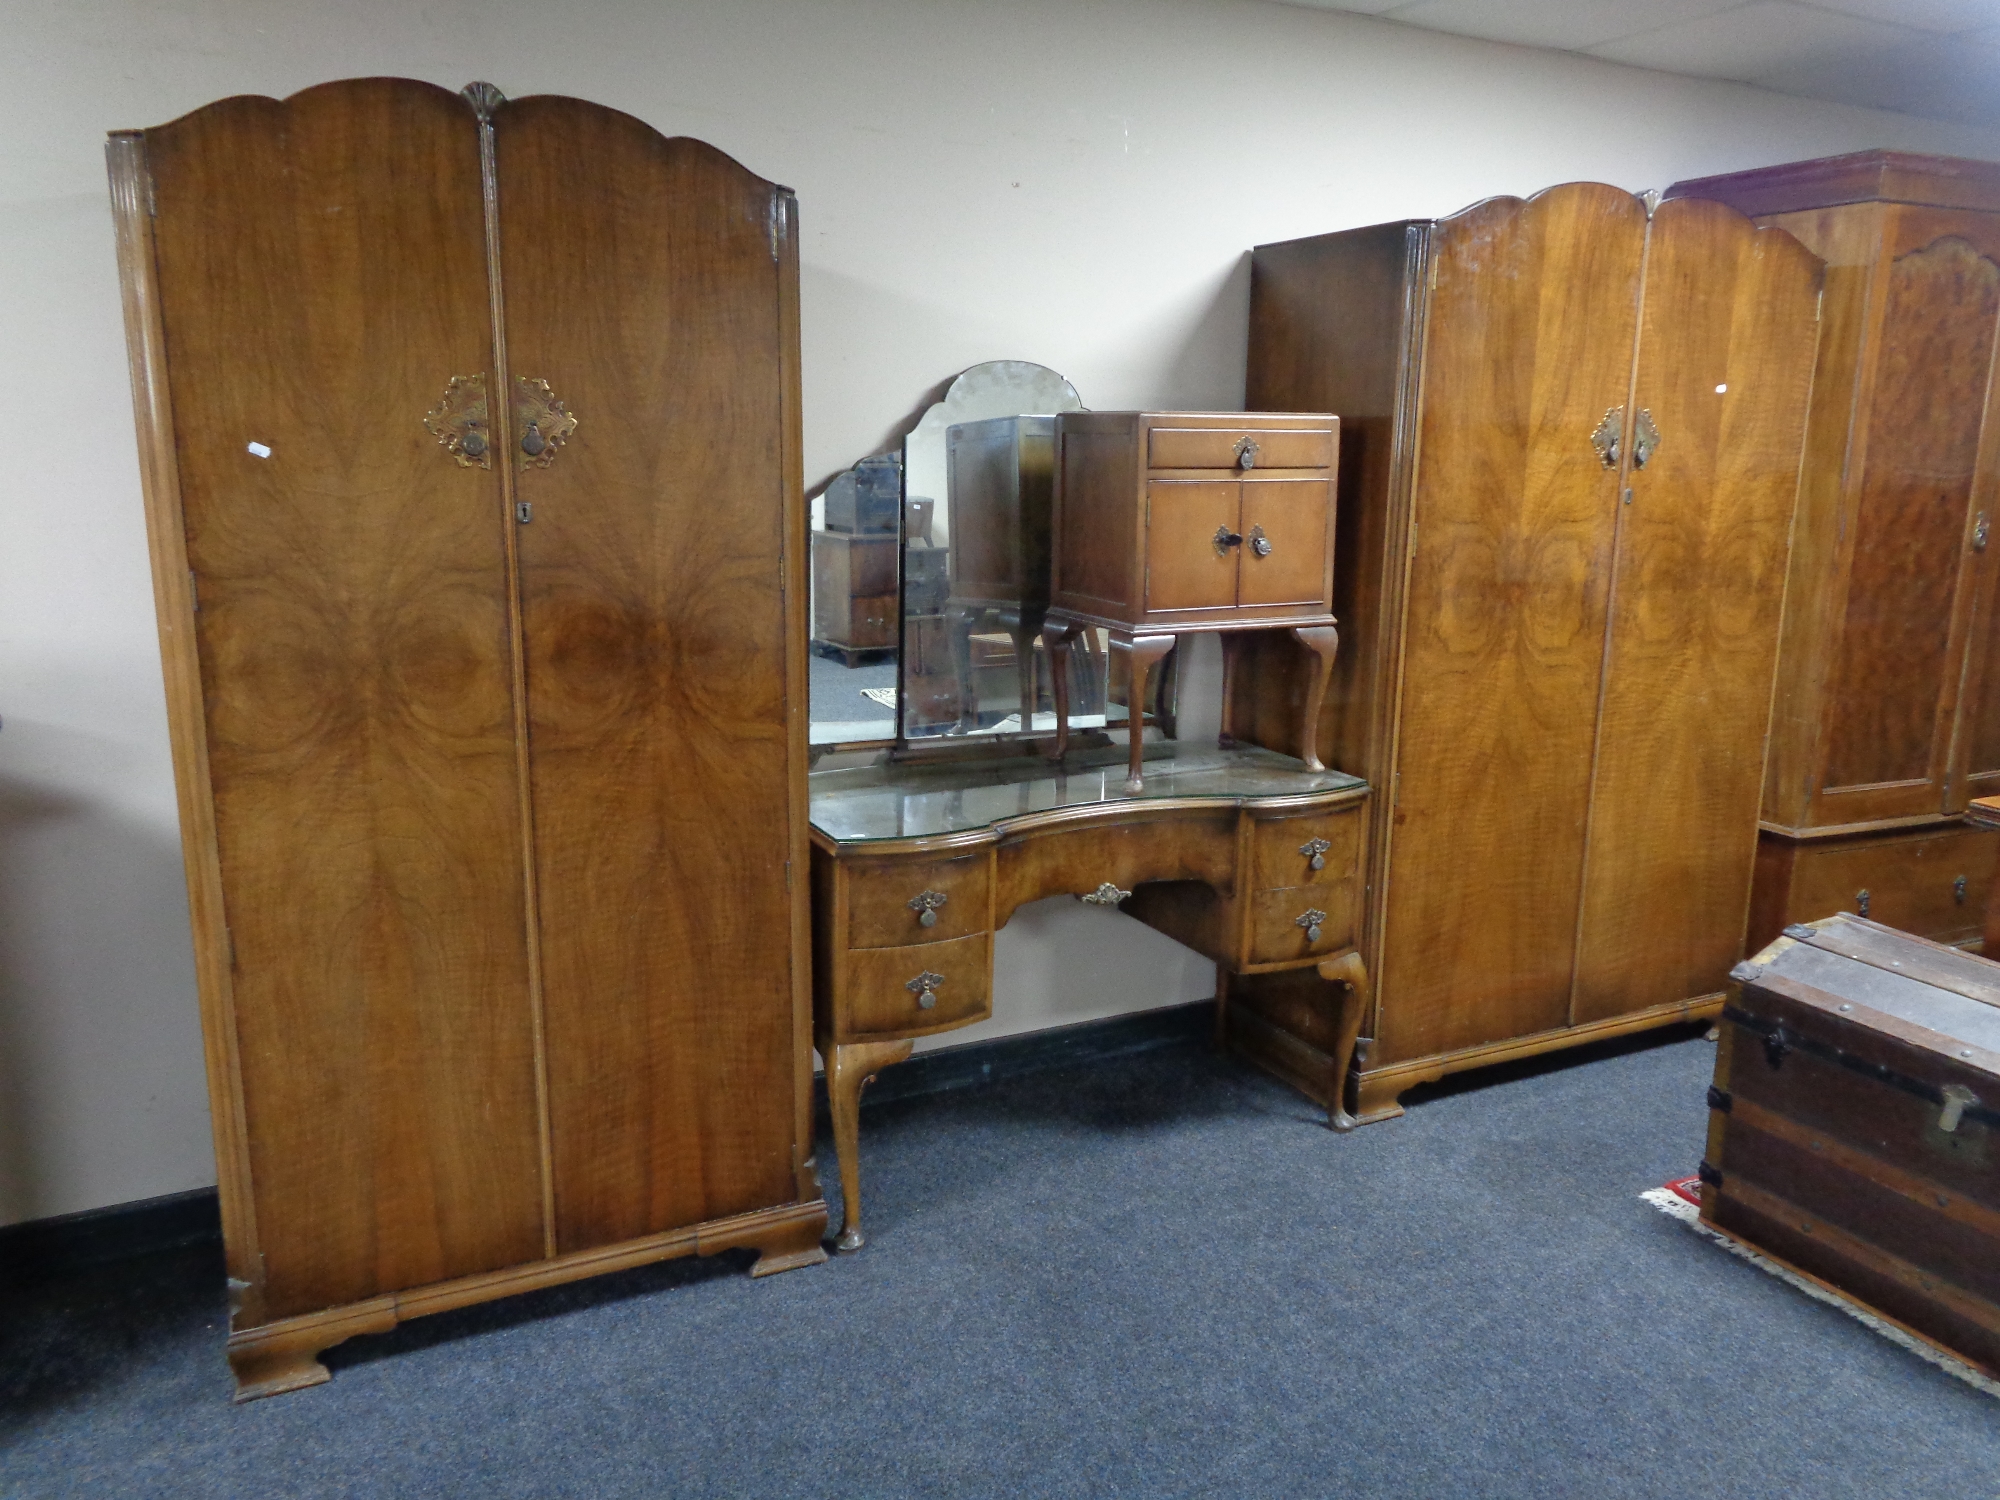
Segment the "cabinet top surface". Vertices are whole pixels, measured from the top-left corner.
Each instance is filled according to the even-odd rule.
[[[1666,190],[1665,198],[1701,197],[1721,201],[1754,216],[1870,202],[1893,202],[1990,211],[2000,210],[2000,163],[1880,150],[1785,164],[1677,182]]]
[[[1060,771],[1037,757],[941,765],[886,765],[815,773],[809,777],[810,820],[821,839],[841,846],[979,834],[1024,819],[1056,821],[1182,802],[1208,802],[1222,805],[1365,793],[1368,784],[1341,771],[1311,771],[1296,759],[1252,746],[1227,750],[1170,744],[1165,755],[1147,754],[1143,791],[1126,790],[1127,752],[1121,747],[1072,754]]]

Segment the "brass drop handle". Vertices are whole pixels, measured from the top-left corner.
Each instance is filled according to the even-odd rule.
[[[919,913],[918,920],[920,925],[927,928],[934,927],[937,921],[937,911],[947,903],[947,894],[927,889],[911,899],[905,904],[913,911]]]
[[[1977,514],[1972,535],[1972,551],[1983,552],[1987,545],[1990,529],[1988,513],[1982,511]]]
[[[1603,469],[1614,469],[1618,467],[1623,420],[1623,406],[1608,409],[1590,435],[1589,442],[1598,455]]]
[[[514,392],[514,419],[521,433],[519,447],[530,465],[544,468],[551,465],[577,428],[577,419],[555,395],[546,380],[517,375]]]
[[[1327,913],[1318,909],[1309,909],[1295,918],[1295,925],[1304,929],[1309,944],[1316,945],[1321,939],[1323,925],[1327,918]]]
[[[1633,464],[1635,469],[1643,469],[1661,444],[1661,434],[1649,409],[1641,408],[1636,415],[1633,448]]]
[[[1866,887],[1858,891],[1856,897],[1857,914],[1865,918],[1870,915],[1870,891]]]
[[[458,446],[460,452],[475,460],[480,458],[487,452],[487,442],[484,434],[476,430],[467,430],[459,440]]]
[[[1328,840],[1316,837],[1299,846],[1299,853],[1307,858],[1310,870],[1318,871],[1325,868],[1325,856],[1332,846]]]
[[[521,439],[521,447],[524,453],[532,458],[540,455],[547,446],[546,440],[541,436],[538,422],[530,421]]]
[[[1095,891],[1081,895],[1080,900],[1087,904],[1116,907],[1131,895],[1131,891],[1118,888],[1115,884],[1107,881],[1102,883]]]
[[[1963,905],[1967,899],[1969,883],[1967,876],[1961,874],[1954,879],[1953,886],[1953,892],[1956,903]]]
[[[926,970],[905,983],[905,988],[915,996],[918,1007],[925,1010],[933,1009],[937,1002],[937,991],[945,981],[944,976]]]
[[[1237,464],[1241,469],[1248,470],[1254,468],[1261,446],[1251,437],[1245,436],[1236,441],[1234,452]]]
[[[1266,557],[1270,555],[1274,546],[1265,534],[1261,525],[1254,525],[1250,534],[1250,549],[1257,557]]]
[[[1228,548],[1240,545],[1244,540],[1242,534],[1231,531],[1227,526],[1218,526],[1212,540],[1218,556],[1227,556]]]

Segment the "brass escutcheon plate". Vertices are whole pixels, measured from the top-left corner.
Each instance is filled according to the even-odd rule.
[[[424,425],[461,466],[491,469],[491,438],[485,378],[483,374],[452,377],[440,401],[424,418]]]

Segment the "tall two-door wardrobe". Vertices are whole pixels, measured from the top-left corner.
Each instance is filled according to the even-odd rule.
[[[1847,910],[1946,943],[1976,943],[2000,848],[2000,834],[1961,823],[1969,799],[2000,794],[2000,643],[1995,642],[1996,523],[2000,523],[2000,384],[1992,379],[2000,341],[2000,164],[1875,151],[1676,183],[1668,194],[1720,201],[1792,233],[1826,260],[1826,329],[1814,396],[1783,636],[1751,936],[1754,951],[1787,925]]]
[[[1343,420],[1335,604],[1342,644],[1319,724],[1322,755],[1374,784],[1371,873],[1362,943],[1377,999],[1357,1084],[1360,1119],[1391,1117],[1404,1088],[1455,1070],[1714,1012],[1744,939],[1788,540],[1814,359],[1821,264],[1796,241],[1717,204],[1650,201],[1604,184],[1566,184],[1533,197],[1489,199],[1445,220],[1393,223],[1256,249],[1247,404],[1253,410],[1331,409]],[[1258,701],[1297,685],[1275,662],[1247,670],[1238,737],[1280,717]]]
[[[579,100],[370,78],[216,103],[157,129],[114,135],[109,150],[234,1311],[228,1351],[243,1397],[323,1381],[320,1349],[400,1319],[672,1255],[751,1247],[761,1272],[820,1260],[825,1211],[812,1166],[806,907],[796,208],[792,196],[708,147]]]

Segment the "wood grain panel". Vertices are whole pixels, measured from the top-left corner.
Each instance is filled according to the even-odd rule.
[[[1352,945],[1358,906],[1357,883],[1350,875],[1332,882],[1290,889],[1257,891],[1252,903],[1249,962],[1270,963],[1293,961],[1309,956],[1324,956]],[[1324,913],[1317,942],[1311,939],[1308,928],[1300,925],[1298,919],[1312,912]]]
[[[404,80],[363,80],[314,88],[287,101],[232,98],[146,134],[155,187],[157,249],[224,895],[268,1315],[279,1317],[533,1259],[542,1254],[541,1191],[501,503],[496,473],[458,466],[422,424],[452,377],[491,373],[479,160],[473,116],[453,94]]]
[[[551,466],[525,468],[517,491],[534,518],[519,529],[559,1248],[568,1252],[782,1203],[794,1197],[793,933],[806,872],[788,873],[792,820],[786,693],[789,641],[782,579],[788,514],[779,282],[780,198],[772,186],[701,142],[666,139],[632,117],[578,101],[538,97],[504,106],[496,119],[502,258],[513,374],[548,381],[579,425]]]
[[[1348,878],[1359,872],[1361,843],[1365,827],[1362,808],[1353,808],[1334,813],[1255,821],[1252,826],[1253,884],[1260,889],[1327,883]],[[1324,863],[1315,871],[1305,847],[1313,839],[1322,840],[1329,846],[1320,853]]]
[[[1784,849],[1790,855],[1784,922],[1810,922],[1843,911],[1858,912],[1865,890],[1870,920],[1941,943],[1969,942],[1980,936],[1985,893],[1990,890],[2000,848],[2000,833],[1949,826],[1934,832],[1788,843]]]
[[[857,949],[844,956],[847,972],[846,1013],[842,1041],[880,1035],[920,1035],[965,1024],[990,1014],[991,935],[983,931],[949,941],[904,947]],[[919,993],[908,986],[926,975],[938,976],[932,1008],[921,1008]]]
[[[1242,483],[1241,533],[1245,539],[1240,549],[1238,600],[1245,605],[1295,604],[1330,608],[1330,484],[1324,479],[1245,479]],[[1252,539],[1260,527],[1271,551],[1259,556]]]
[[[1438,225],[1414,505],[1415,553],[1409,576],[1400,762],[1393,797],[1375,1065],[1553,1029],[1568,1016],[1618,475],[1602,466],[1588,438],[1606,411],[1625,404],[1630,379],[1646,211],[1634,196],[1598,184],[1567,184],[1527,201],[1496,198]]]
[[[1676,199],[1657,209],[1649,240],[1634,401],[1656,420],[1662,441],[1644,469],[1631,472],[1621,523],[1591,813],[1572,1025],[1721,991],[1743,948],[1787,558],[1816,346],[1821,262],[1783,230],[1761,230],[1721,203]]]
[[[1237,603],[1238,547],[1219,548],[1212,543],[1216,530],[1239,531],[1241,485],[1235,481],[1155,481],[1147,483],[1149,545],[1146,602],[1150,612],[1227,607]]]
[[[1896,258],[1888,271],[1841,638],[1826,698],[1824,789],[1916,783],[1897,792],[1844,800],[1847,819],[1882,817],[1939,809],[1959,677],[1950,652],[1953,610],[1938,607],[1955,592],[2000,306],[2000,267],[1959,236],[1945,236]]]

